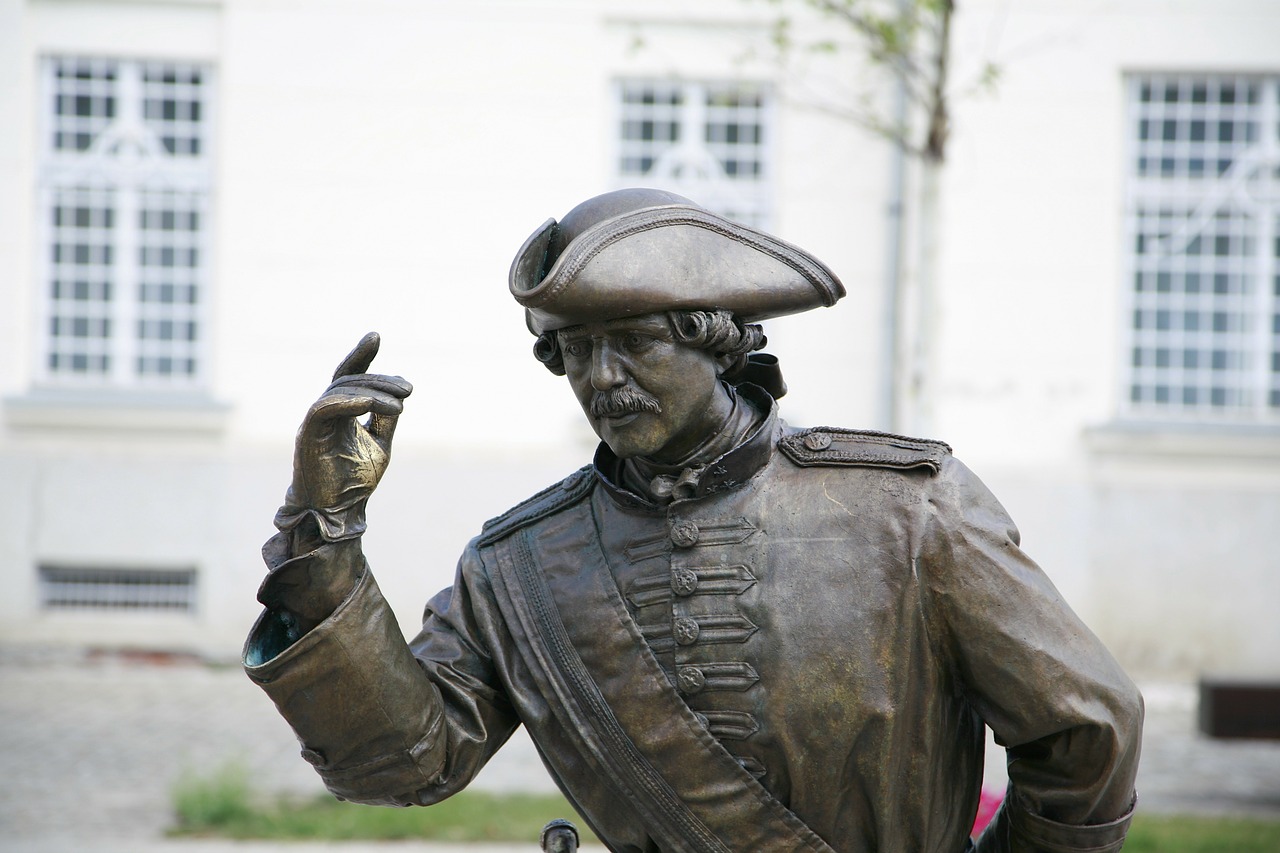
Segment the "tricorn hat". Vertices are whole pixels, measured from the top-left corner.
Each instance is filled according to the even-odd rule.
[[[846,293],[842,284],[828,267],[805,251],[762,232],[728,220],[672,193],[653,189],[625,189],[594,197],[577,206],[559,224],[551,218],[527,239],[512,263],[508,285],[515,299],[525,308],[528,327],[537,334],[583,323],[679,309],[728,309],[746,323],[835,304]]]

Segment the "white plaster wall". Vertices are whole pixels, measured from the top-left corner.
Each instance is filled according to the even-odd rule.
[[[1134,477],[1119,485],[1101,480],[1093,485],[1092,504],[1095,623],[1117,653],[1148,672],[1196,672],[1210,670],[1229,674],[1280,677],[1280,625],[1274,617],[1280,604],[1280,575],[1272,529],[1280,515],[1280,500],[1273,471],[1272,481],[1251,486],[1206,480],[1190,487],[1180,482],[1171,489],[1165,477]]]
[[[945,227],[940,294],[942,316],[938,431],[991,483],[1022,528],[1025,547],[1044,564],[1068,598],[1127,664],[1144,671],[1280,673],[1280,633],[1273,615],[1280,609],[1280,559],[1268,540],[1280,488],[1280,443],[1207,433],[1169,444],[1154,436],[1134,436],[1104,450],[1087,435],[1116,420],[1123,325],[1122,228],[1125,130],[1123,76],[1128,71],[1190,70],[1275,73],[1280,67],[1280,6],[1264,1],[1079,3],[1043,0],[1018,3],[965,3],[956,35],[957,67],[983,56],[999,63],[1003,75],[995,96],[957,100],[955,131],[944,187]]]
[[[955,131],[943,190],[945,230],[940,290],[942,350],[938,431],[972,459],[1013,468],[1078,465],[1081,429],[1114,418],[1122,325],[1122,226],[1125,128],[1123,74],[1143,70],[1274,71],[1280,70],[1280,5],[1262,0],[1078,3],[1059,0],[972,3],[957,17],[957,68],[973,67],[975,54],[997,61],[1003,74],[995,95],[956,99]]]
[[[378,366],[407,376],[421,386],[399,435],[403,444],[545,445],[585,430],[571,396],[528,357],[531,340],[505,286],[510,259],[528,234],[548,217],[562,217],[575,203],[610,187],[612,112],[610,83],[621,75],[727,78],[744,73],[734,61],[741,37],[701,23],[689,30],[650,25],[675,5],[565,2],[532,4],[501,0],[448,4],[389,2],[309,4],[304,15],[293,1],[227,2],[222,102],[217,391],[238,401],[235,434],[262,440],[279,439],[324,382],[328,370],[366,329],[382,331],[386,351]],[[873,205],[843,203],[866,195],[867,171],[832,168],[812,150],[815,134],[794,134],[784,119],[777,146],[782,175],[776,199],[781,235],[814,248],[851,279],[865,300],[869,261],[848,236],[863,230]],[[817,371],[834,350],[860,353],[843,359],[868,372],[866,334],[852,306],[828,323],[851,325],[855,333],[789,338],[800,376]],[[743,4],[710,2],[701,11],[715,21]],[[497,410],[478,388],[500,390],[503,403]],[[829,417],[863,414],[853,401]],[[639,31],[646,46],[630,47]]]
[[[231,639],[233,622],[218,605],[217,587],[227,581],[228,554],[217,522],[238,504],[228,500],[220,441],[162,432],[118,433],[94,419],[33,427],[20,426],[12,415],[10,401],[28,393],[39,344],[35,299],[44,291],[33,279],[37,127],[36,72],[40,56],[53,53],[219,61],[221,27],[217,2],[188,0],[163,4],[127,2],[6,2],[0,4],[0,103],[5,131],[0,134],[0,384],[5,410],[0,423],[0,578],[7,592],[0,600],[0,641],[202,648]],[[39,613],[36,567],[43,563],[198,569],[202,591],[199,612],[189,617],[58,614]]]
[[[766,4],[710,0],[680,26],[665,24],[690,6],[670,0],[471,0],[453,3],[398,0],[204,0],[163,3],[123,0],[0,0],[0,115],[17,130],[0,136],[0,397],[26,393],[34,354],[32,245],[35,57],[49,51],[206,59],[218,68],[212,397],[230,407],[225,428],[211,433],[105,433],[94,422],[55,432],[0,423],[0,580],[0,641],[145,643],[233,654],[255,611],[259,548],[287,482],[293,429],[341,356],[370,328],[385,335],[378,368],[408,376],[418,388],[399,427],[394,465],[371,506],[367,550],[405,628],[413,631],[426,595],[450,581],[458,551],[484,520],[588,460],[593,442],[566,387],[529,358],[530,337],[505,287],[510,256],[537,224],[610,187],[611,81],[625,75],[770,78],[774,66],[741,60],[741,45],[762,35]],[[1004,69],[996,95],[959,99],[944,192],[937,430],[987,480],[1020,525],[1026,544],[1070,600],[1126,661],[1155,670],[1268,666],[1280,646],[1276,558],[1258,532],[1277,507],[1280,455],[1267,443],[1244,463],[1215,455],[1101,453],[1082,436],[1113,417],[1120,315],[1121,75],[1128,68],[1276,69],[1280,6],[1260,0],[1214,2],[971,0],[956,19],[957,80],[990,57]],[[783,413],[792,422],[877,427],[889,151],[853,128],[799,107],[783,86],[776,140],[775,232],[821,256],[844,280],[850,295],[836,308],[769,324],[791,388]],[[34,565],[54,557],[126,563],[190,563],[202,569],[201,609],[194,617],[136,621],[55,618],[35,612]]]
[[[506,289],[507,266],[514,251],[538,223],[611,186],[612,81],[624,75],[768,79],[772,65],[745,70],[737,59],[744,34],[753,39],[764,30],[737,0],[705,4],[687,28],[663,24],[681,4],[473,0],[469,2],[210,0],[162,4],[124,0],[7,2],[4,103],[24,132],[3,135],[3,180],[16,189],[0,206],[15,228],[5,230],[6,304],[0,394],[25,395],[39,341],[33,326],[32,236],[36,61],[44,53],[193,58],[216,67],[214,230],[211,397],[230,408],[226,424],[214,433],[106,432],[92,420],[57,429],[6,421],[0,460],[9,487],[4,525],[5,576],[17,594],[4,598],[2,638],[25,640],[146,644],[224,652],[235,647],[256,610],[257,552],[287,481],[293,430],[339,358],[369,328],[385,336],[377,367],[409,376],[419,387],[398,430],[395,466],[377,498],[367,547],[408,631],[413,629],[426,594],[450,582],[457,554],[482,521],[588,460],[594,443],[568,390],[529,356],[532,339]],[[849,201],[880,192],[876,173],[829,166],[811,117],[787,115],[777,123],[775,231],[817,253],[845,275],[855,302],[874,299],[878,260],[849,236],[878,227],[877,206]],[[73,617],[37,613],[34,567],[44,560],[132,566],[197,566],[202,604],[194,617]],[[847,310],[824,321],[831,335],[778,335],[796,403],[835,422],[859,422],[870,409],[874,312]],[[834,361],[848,385],[828,406],[829,385],[820,378]],[[827,136],[842,148],[866,144],[846,127]]]

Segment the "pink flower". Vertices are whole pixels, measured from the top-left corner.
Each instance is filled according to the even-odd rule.
[[[977,838],[994,817],[1004,799],[1004,791],[999,791],[983,788],[980,794],[980,799],[971,833],[972,837]]]

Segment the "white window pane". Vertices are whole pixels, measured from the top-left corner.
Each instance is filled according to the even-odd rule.
[[[107,60],[75,59],[54,59],[53,78],[53,91],[48,94],[53,116],[51,124],[52,136],[47,143],[56,151],[87,151],[98,136],[117,116],[117,97],[118,63]]]
[[[109,190],[71,189],[54,194],[50,210],[51,230],[49,291],[48,368],[52,373],[82,375],[104,375],[111,369],[112,302],[116,296],[114,235],[116,223],[114,193]]]
[[[139,375],[155,377],[187,377],[195,372],[200,335],[200,230],[202,198],[198,194],[154,193],[146,196],[138,215],[138,312],[135,332],[137,339],[136,369]]]
[[[203,100],[204,95],[202,70],[195,66],[166,63],[150,63],[143,67],[143,116],[149,127],[155,131],[169,154],[184,157],[201,155],[204,149]]]

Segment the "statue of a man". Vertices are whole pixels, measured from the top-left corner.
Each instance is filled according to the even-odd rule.
[[[265,554],[270,570],[258,597],[266,607],[246,645],[246,670],[274,699],[329,789],[343,799],[382,804],[431,804],[463,789],[518,725],[525,725],[555,781],[610,849],[618,851],[844,851],[848,853],[959,853],[967,849],[981,782],[985,723],[1008,750],[1010,785],[1002,810],[976,845],[980,851],[1119,851],[1132,813],[1142,711],[1136,687],[1019,546],[1018,532],[998,502],[941,442],[837,428],[796,429],[780,421],[775,401],[784,389],[771,359],[751,354],[765,342],[758,320],[833,304],[844,292],[833,272],[806,252],[659,190],[625,190],[591,199],[532,235],[512,263],[511,288],[537,338],[535,355],[568,382],[601,442],[593,463],[486,524],[462,555],[455,584],[428,603],[421,633],[407,645],[360,552],[365,503],[386,468],[394,426],[410,387],[402,378],[367,373],[378,343],[371,335],[345,360],[299,430],[294,478]]]

